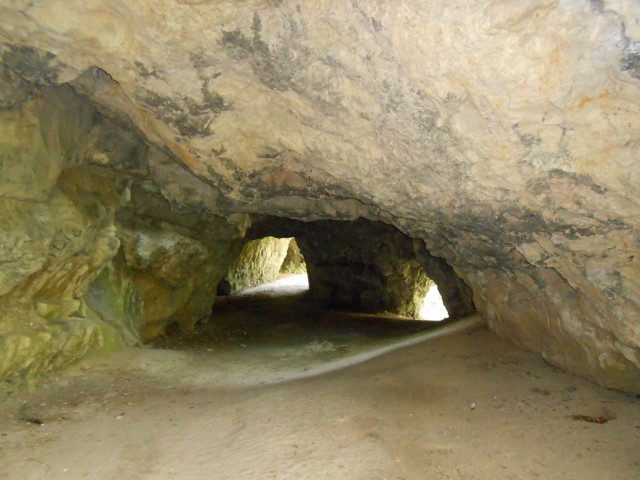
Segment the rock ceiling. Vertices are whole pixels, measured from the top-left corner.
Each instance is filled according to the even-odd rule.
[[[629,0],[465,1],[461,0],[349,1],[96,0],[36,1],[4,0],[0,2],[1,106],[5,130],[0,147],[7,159],[25,158],[37,133],[24,133],[39,121],[28,105],[44,95],[43,89],[70,89],[118,131],[117,148],[101,140],[61,162],[41,186],[43,198],[53,201],[52,184],[72,195],[60,185],[59,173],[73,161],[117,169],[114,148],[124,157],[138,155],[135,145],[145,146],[145,168],[113,188],[128,195],[146,184],[135,175],[151,178],[171,211],[219,218],[241,230],[251,221],[247,214],[272,215],[302,220],[366,218],[392,224],[410,237],[423,240],[431,255],[444,259],[473,291],[474,302],[496,332],[542,354],[549,362],[613,387],[640,391],[640,236],[640,4]],[[30,184],[6,180],[17,171],[8,159],[0,168],[0,197],[42,200],[19,192]],[[59,130],[75,129],[83,112],[60,114]],[[41,152],[59,151],[46,140]],[[69,142],[88,142],[86,131]],[[115,246],[100,253],[113,258]],[[132,146],[122,154],[124,137]],[[96,261],[96,276],[105,262]],[[34,165],[44,165],[45,152]],[[214,253],[197,250],[206,259]],[[127,246],[127,234],[118,237]]]

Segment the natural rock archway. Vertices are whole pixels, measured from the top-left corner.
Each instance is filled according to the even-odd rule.
[[[640,5],[618,0],[591,1],[481,2],[414,0],[392,5],[374,1],[145,1],[95,0],[59,3],[42,1],[0,4],[0,235],[0,377],[20,379],[75,359],[109,338],[151,337],[175,319],[188,328],[212,305],[217,284],[241,249],[246,230],[257,216],[270,215],[308,221],[365,219],[390,225],[411,239],[415,257],[440,286],[449,281],[444,304],[464,312],[471,304],[465,284],[493,330],[563,368],[616,388],[640,392],[640,275],[639,237]]]
[[[423,242],[412,239],[387,224],[361,219],[353,221],[321,221],[303,222],[282,218],[269,217],[257,219],[246,234],[257,237],[271,235],[295,237],[306,260],[311,296],[327,305],[369,312],[388,312],[410,317],[417,318],[431,278],[435,280],[443,294],[443,301],[452,318],[461,317],[475,311],[469,289],[464,283],[444,261],[431,256],[426,250]]]

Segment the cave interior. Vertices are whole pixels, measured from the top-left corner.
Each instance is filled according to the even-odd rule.
[[[262,267],[237,269],[239,257],[287,256],[283,240],[294,237],[306,261],[311,300],[329,307],[416,317],[428,282],[435,282],[452,321],[479,311],[492,331],[564,370],[621,391],[640,392],[640,299],[638,126],[640,99],[638,9],[608,2],[544,2],[528,11],[500,1],[462,15],[445,2],[433,2],[430,17],[419,1],[407,2],[405,16],[370,1],[335,8],[294,6],[295,2],[245,2],[231,9],[225,2],[161,2],[157,5],[94,0],[65,15],[40,2],[0,6],[0,311],[0,383],[11,390],[98,350],[150,342],[172,325],[187,331],[209,317],[217,295],[254,285]],[[456,29],[441,28],[435,17],[456,23]],[[563,42],[549,32],[564,30]]]

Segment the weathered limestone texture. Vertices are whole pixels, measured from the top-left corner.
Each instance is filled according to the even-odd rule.
[[[261,239],[249,241],[244,245],[240,254],[231,265],[225,277],[228,287],[229,293],[237,292],[250,287],[270,282],[277,279],[289,248],[290,238],[282,238],[266,237]]]
[[[427,278],[433,281],[437,286],[443,302],[449,314],[449,318],[455,318],[462,317],[477,310],[473,300],[473,292],[466,283],[462,280],[445,260],[431,255],[423,241],[414,240],[413,245],[416,260],[428,276]],[[426,285],[427,292],[431,285]]]
[[[236,216],[225,219],[200,211],[197,219],[182,216],[196,206],[179,202],[180,189],[171,189],[171,182],[163,182],[167,197],[179,205],[172,206],[150,179],[155,179],[152,167],[169,160],[102,116],[88,101],[68,87],[35,87],[5,74],[4,80],[15,87],[0,113],[0,259],[0,389],[14,388],[49,370],[80,358],[95,348],[116,348],[123,340],[131,342],[156,336],[170,320],[186,328],[209,316],[216,285],[239,250],[245,220]],[[130,230],[132,210],[139,225],[138,230]],[[171,168],[166,164],[161,179]],[[177,206],[183,210],[175,220]],[[153,225],[162,221],[162,229]]]
[[[410,260],[403,263],[398,271],[387,279],[387,289],[395,298],[394,310],[404,316],[416,319],[420,318],[421,309],[425,298],[429,290],[435,283],[432,279],[428,277],[417,260]]]
[[[11,103],[10,108],[0,111],[0,218],[2,225],[0,238],[0,380],[6,385],[31,381],[36,375],[81,357],[90,349],[105,342],[110,333],[90,318],[83,300],[86,290],[118,248],[119,243],[113,226],[115,197],[100,177],[89,175],[79,179],[71,164],[81,136],[87,134],[91,124],[91,112],[68,88],[47,92],[34,99],[23,98],[22,104]],[[75,180],[77,187],[99,192],[102,198],[99,207],[94,209],[90,199],[83,205],[77,203],[75,196],[68,188]]]
[[[307,270],[304,258],[294,237],[292,238],[289,244],[288,249],[280,270],[281,273],[300,274],[305,274]]]
[[[125,339],[146,341],[164,332],[165,328],[169,323],[176,324],[183,329],[191,329],[198,321],[208,319],[216,294],[216,288],[238,248],[229,243],[221,244],[196,240],[177,233],[168,228],[162,231],[148,229],[131,231],[121,227],[117,233],[122,243],[121,251],[111,262],[91,289],[89,304],[107,322],[119,330]]]
[[[393,225],[409,237],[425,242],[427,251],[453,270],[473,292],[473,300],[496,332],[542,354],[549,362],[612,387],[640,392],[640,181],[638,127],[640,123],[640,2],[620,0],[540,0],[536,2],[444,0],[267,1],[97,0],[58,2],[0,1],[0,106],[13,158],[38,156],[43,151],[28,133],[34,124],[15,106],[37,96],[44,85],[69,85],[99,107],[100,113],[140,140],[141,148],[157,152],[148,158],[149,173],[132,173],[133,183],[143,188],[145,174],[177,215],[273,215],[307,221],[365,218]],[[44,218],[54,214],[55,184],[64,156],[49,156],[38,184],[28,182],[36,170],[22,171],[4,161],[1,172],[7,194],[17,200],[38,193]],[[30,252],[35,266],[41,256],[26,240],[13,248]],[[13,285],[32,274],[31,266],[11,273]],[[104,149],[92,160],[96,165],[109,156]],[[79,277],[88,280],[99,267],[90,267]],[[96,240],[113,234],[95,230]],[[81,111],[70,125],[85,121]],[[240,228],[244,221],[239,217],[230,222]],[[39,238],[33,229],[25,238]],[[470,301],[462,295],[460,308]]]

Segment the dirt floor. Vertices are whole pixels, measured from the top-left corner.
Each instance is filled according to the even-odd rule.
[[[536,355],[520,351],[490,333],[476,316],[459,323],[400,322],[396,319],[321,311],[299,293],[292,297],[274,297],[271,286],[217,303],[213,321],[188,334],[174,332],[145,348],[132,348],[106,358],[91,358],[49,378],[33,391],[16,393],[0,401],[0,479],[346,479],[363,480],[456,479],[595,479],[640,480],[640,397],[613,392],[550,367]]]

